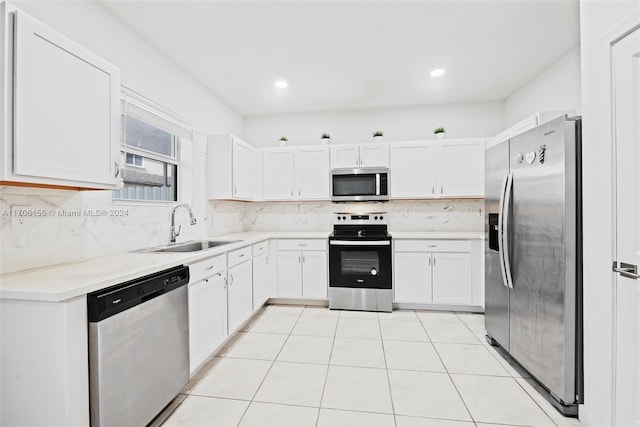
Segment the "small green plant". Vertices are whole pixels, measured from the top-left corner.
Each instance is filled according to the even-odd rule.
[[[288,140],[289,139],[285,136],[281,136],[280,138],[280,142],[281,141],[287,142]]]
[[[443,127],[438,127],[433,130],[433,132],[434,134],[445,133],[445,128]]]
[[[374,131],[373,133],[373,137],[381,137],[385,134],[382,133],[384,132],[379,130],[378,131]]]
[[[321,139],[330,139],[331,137],[329,133],[322,133]]]

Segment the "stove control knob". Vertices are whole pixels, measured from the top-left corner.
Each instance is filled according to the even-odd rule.
[[[341,217],[339,216],[338,215],[337,220],[341,220]]]
[[[347,219],[346,216],[343,216],[342,219],[345,220]]]
[[[384,217],[382,216],[380,216],[380,220],[383,220]]]
[[[376,216],[375,215],[374,220],[378,220],[378,216]]]
[[[376,269],[375,268],[371,270],[371,274],[372,276],[376,276],[378,273]]]

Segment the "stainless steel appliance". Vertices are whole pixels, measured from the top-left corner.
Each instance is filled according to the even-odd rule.
[[[383,212],[375,213],[334,213],[334,230],[329,239],[329,309],[337,309],[392,312],[392,266],[391,237],[387,231],[387,214]]]
[[[332,181],[332,187],[331,200],[335,202],[374,201],[389,201],[389,172],[388,168],[356,168],[354,169],[334,169],[331,171]]]
[[[181,390],[187,383],[189,375],[188,321],[187,285],[189,278],[189,268],[181,266],[92,293],[87,296],[89,341],[90,417],[92,426],[139,426],[148,424]]]
[[[577,404],[582,402],[582,345],[581,168],[581,119],[563,116],[488,149],[485,154],[485,228],[486,236],[485,259],[485,327],[489,341],[504,348],[549,392],[546,397],[565,415],[577,415]]]

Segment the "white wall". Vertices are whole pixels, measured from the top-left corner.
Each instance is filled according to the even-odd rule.
[[[276,146],[280,136],[289,137],[289,145],[306,145],[319,144],[322,133],[327,132],[331,134],[333,144],[370,142],[373,131],[380,130],[384,131],[386,141],[419,139],[433,139],[433,128],[441,126],[446,128],[448,138],[478,137],[493,136],[503,129],[503,102],[498,101],[461,104],[450,104],[415,106],[365,110],[357,110],[257,116],[247,117],[245,121],[245,135],[247,142],[259,147]]]
[[[507,128],[533,114],[540,111],[575,110],[579,115],[581,111],[581,81],[580,46],[577,46],[505,100],[504,105],[505,118],[504,123]]]
[[[612,192],[613,186],[612,175],[613,155],[611,113],[610,42],[640,22],[640,1],[602,1],[582,0],[580,4],[581,26],[583,145],[583,182],[584,260],[583,264],[584,282],[584,336],[585,404],[580,410],[580,418],[586,426],[613,426],[612,412],[613,380],[613,298],[614,286],[611,268],[613,244]]]

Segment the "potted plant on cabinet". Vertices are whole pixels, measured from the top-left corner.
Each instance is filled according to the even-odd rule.
[[[328,133],[323,133],[321,137],[321,143],[324,145],[330,144],[331,138],[330,134]]]
[[[444,127],[436,127],[433,132],[437,140],[440,140],[445,138],[445,133],[446,131]]]
[[[279,145],[282,147],[286,146],[288,141],[288,138],[285,136],[281,136],[279,141]]]
[[[382,142],[384,134],[383,135],[383,131],[378,130],[373,132],[373,142]]]

